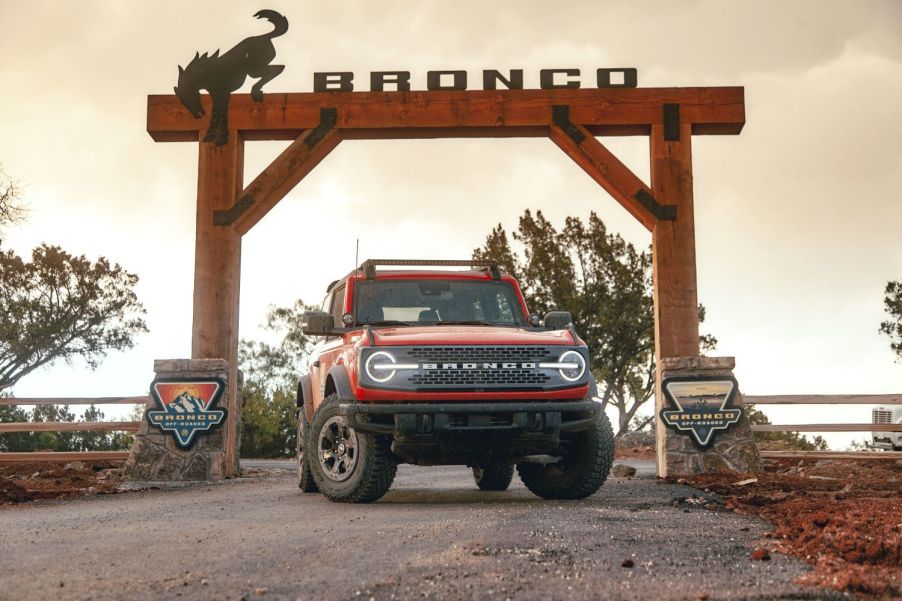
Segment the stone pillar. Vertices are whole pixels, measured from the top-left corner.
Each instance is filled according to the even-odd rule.
[[[225,435],[228,422],[233,421],[240,423],[240,411],[229,411],[221,427],[205,432],[199,432],[188,450],[180,448],[172,434],[150,426],[146,418],[147,410],[157,410],[156,402],[151,397],[145,410],[145,418],[140,426],[124,470],[125,479],[136,481],[201,481],[220,480],[238,472],[238,439],[234,439],[234,449],[227,449],[229,437]],[[224,359],[176,359],[154,361],[154,369],[157,380],[164,379],[219,378],[226,384],[221,393],[218,407],[225,408],[232,384],[229,378],[229,363]]]
[[[705,472],[732,471],[741,472],[758,472],[762,470],[761,460],[744,409],[741,392],[737,389],[731,406],[743,410],[741,419],[727,430],[716,432],[713,444],[707,449],[700,449],[690,435],[665,426],[659,413],[657,417],[658,440],[664,439],[663,452],[658,451],[659,462],[658,471],[660,476],[684,475]],[[736,359],[732,357],[696,357],[664,358],[661,363],[661,381],[678,377],[732,377]]]

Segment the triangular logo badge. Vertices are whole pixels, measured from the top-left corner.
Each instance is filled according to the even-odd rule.
[[[731,377],[724,376],[710,378],[698,377],[668,378],[661,383],[668,406],[661,410],[661,418],[667,427],[689,434],[700,448],[707,448],[713,444],[716,433],[727,430],[741,419],[742,409],[731,407],[737,388],[736,380]]]
[[[224,388],[224,382],[218,378],[197,378],[195,379],[160,379],[153,382],[151,388],[152,396],[157,406],[157,410],[148,410],[147,417],[149,424],[161,430],[172,434],[178,446],[183,449],[188,449],[193,446],[199,434],[206,433],[220,426],[228,413],[223,409],[219,409],[217,405]]]

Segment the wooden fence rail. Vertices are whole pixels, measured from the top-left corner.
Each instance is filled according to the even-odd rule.
[[[149,398],[146,396],[130,396],[126,397],[105,397],[87,398],[83,397],[59,398],[30,398],[26,397],[0,398],[0,405],[81,405],[116,404],[146,404]]]
[[[136,421],[109,421],[105,422],[22,422],[0,423],[0,433],[30,432],[137,432],[141,422]],[[122,461],[128,459],[129,451],[88,451],[84,452],[72,451],[59,452],[45,451],[33,452],[0,452],[0,464],[14,462],[88,461]],[[28,397],[0,398],[0,406],[63,405],[99,405],[104,404],[127,405],[145,405],[150,397],[144,396],[123,396],[121,397],[86,397],[36,398]]]
[[[745,405],[893,405],[902,404],[902,394],[880,394],[878,395],[790,395],[744,396]],[[757,432],[902,432],[902,424],[848,423],[825,424],[760,424],[751,426],[752,431]],[[849,459],[888,460],[902,459],[902,452],[891,451],[877,452],[865,452],[859,451],[843,452],[821,451],[760,451],[761,456],[765,458]]]
[[[126,422],[22,422],[0,423],[0,433],[9,432],[66,432],[79,431],[106,432],[113,431],[136,432],[141,422],[137,421],[130,421]]]
[[[779,395],[753,396],[743,395],[745,404],[766,405],[828,404],[881,405],[902,404],[902,394],[880,394],[878,395]]]

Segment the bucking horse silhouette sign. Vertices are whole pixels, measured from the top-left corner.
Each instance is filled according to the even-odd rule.
[[[250,91],[253,100],[260,102],[263,98],[262,86],[283,72],[284,65],[271,65],[276,53],[272,40],[288,31],[288,20],[275,10],[261,10],[253,16],[271,21],[274,29],[268,33],[247,38],[220,56],[218,49],[211,55],[198,53],[185,68],[179,66],[178,84],[174,90],[180,101],[195,118],[201,118],[205,113],[200,98],[200,90],[206,90],[212,98],[212,113],[209,127],[203,141],[224,145],[228,139],[227,115],[230,94],[240,88],[248,77],[259,78]]]

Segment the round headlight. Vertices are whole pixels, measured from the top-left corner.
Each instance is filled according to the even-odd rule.
[[[372,380],[379,383],[384,383],[392,379],[397,371],[392,368],[396,361],[393,355],[385,351],[378,351],[369,356],[365,363],[365,370],[368,377]]]
[[[561,355],[558,361],[561,363],[575,363],[578,367],[571,369],[561,369],[560,372],[561,377],[570,382],[574,382],[578,380],[584,375],[586,368],[586,362],[582,354],[576,351],[571,350],[566,352]]]

